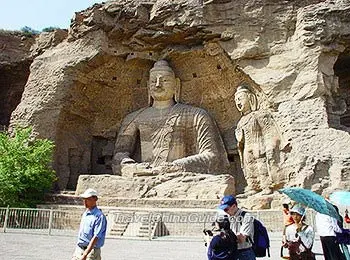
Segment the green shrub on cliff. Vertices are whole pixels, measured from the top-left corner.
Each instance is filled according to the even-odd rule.
[[[55,179],[55,173],[51,166],[54,145],[52,141],[45,139],[35,139],[31,138],[32,128],[16,128],[13,133],[3,132],[0,133],[0,206],[16,206],[33,207],[39,202],[43,200],[45,193],[50,190]]]
[[[30,27],[26,26],[22,27],[20,30],[24,35],[29,36],[34,36],[39,34],[40,32]]]
[[[42,32],[52,32],[61,28],[55,26],[51,26],[49,27],[44,28],[43,27]]]

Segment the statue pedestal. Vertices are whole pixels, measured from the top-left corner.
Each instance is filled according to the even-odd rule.
[[[76,196],[82,193],[88,188],[93,188],[97,190],[101,197],[138,199],[142,198],[167,199],[190,199],[215,200],[220,198],[225,194],[235,194],[235,185],[234,178],[229,174],[217,175],[202,174],[187,172],[176,172],[174,173],[169,173],[153,176],[139,176],[131,178],[130,177],[111,175],[80,175],[76,190]]]

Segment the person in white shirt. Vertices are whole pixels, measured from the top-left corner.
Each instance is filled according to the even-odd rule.
[[[337,220],[334,218],[325,214],[317,213],[315,219],[317,231],[320,237],[321,242],[325,260],[345,260],[345,257],[341,251],[339,245],[336,240],[336,236],[335,232],[341,233],[342,231],[338,225]]]
[[[251,240],[247,237],[254,238],[254,220],[253,216],[249,213],[243,214],[243,211],[238,207],[236,199],[233,195],[227,195],[222,198],[218,207],[219,209],[224,211],[230,216],[232,232],[233,231],[237,237],[237,242],[238,242],[237,246],[238,250],[237,257],[238,260],[256,260],[255,254],[253,250]]]
[[[290,213],[294,221],[294,223],[286,227],[286,240],[283,244],[283,246],[289,249],[290,260],[311,260],[315,259],[315,257],[311,250],[314,240],[315,233],[312,227],[308,225],[304,222],[305,218],[305,208],[299,205],[295,205],[290,211]]]

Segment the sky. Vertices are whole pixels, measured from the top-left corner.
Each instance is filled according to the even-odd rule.
[[[70,21],[75,12],[83,10],[91,6],[95,3],[99,3],[104,1],[92,0],[0,0],[0,29],[11,30],[19,30],[25,26],[31,27],[33,29],[40,31],[44,28],[51,27],[68,28],[70,24]]]

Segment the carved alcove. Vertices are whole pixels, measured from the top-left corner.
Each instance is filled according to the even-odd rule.
[[[74,189],[80,174],[98,174],[111,173],[111,162],[115,139],[123,118],[129,113],[143,107],[148,106],[148,99],[147,82],[150,69],[153,65],[156,53],[148,51],[143,53],[129,53],[119,56],[104,54],[97,55],[94,59],[80,64],[71,70],[74,79],[70,88],[69,95],[61,112],[57,126],[56,145],[56,170],[60,173],[59,188]],[[235,107],[234,94],[237,87],[243,81],[253,84],[247,76],[237,68],[218,45],[214,44],[188,51],[178,51],[174,50],[166,53],[165,57],[170,63],[176,75],[181,81],[181,102],[203,108],[208,111],[217,122],[225,144],[231,164],[230,173],[235,176],[237,187],[245,187],[245,181],[240,167],[234,134],[235,126],[241,116]]]

